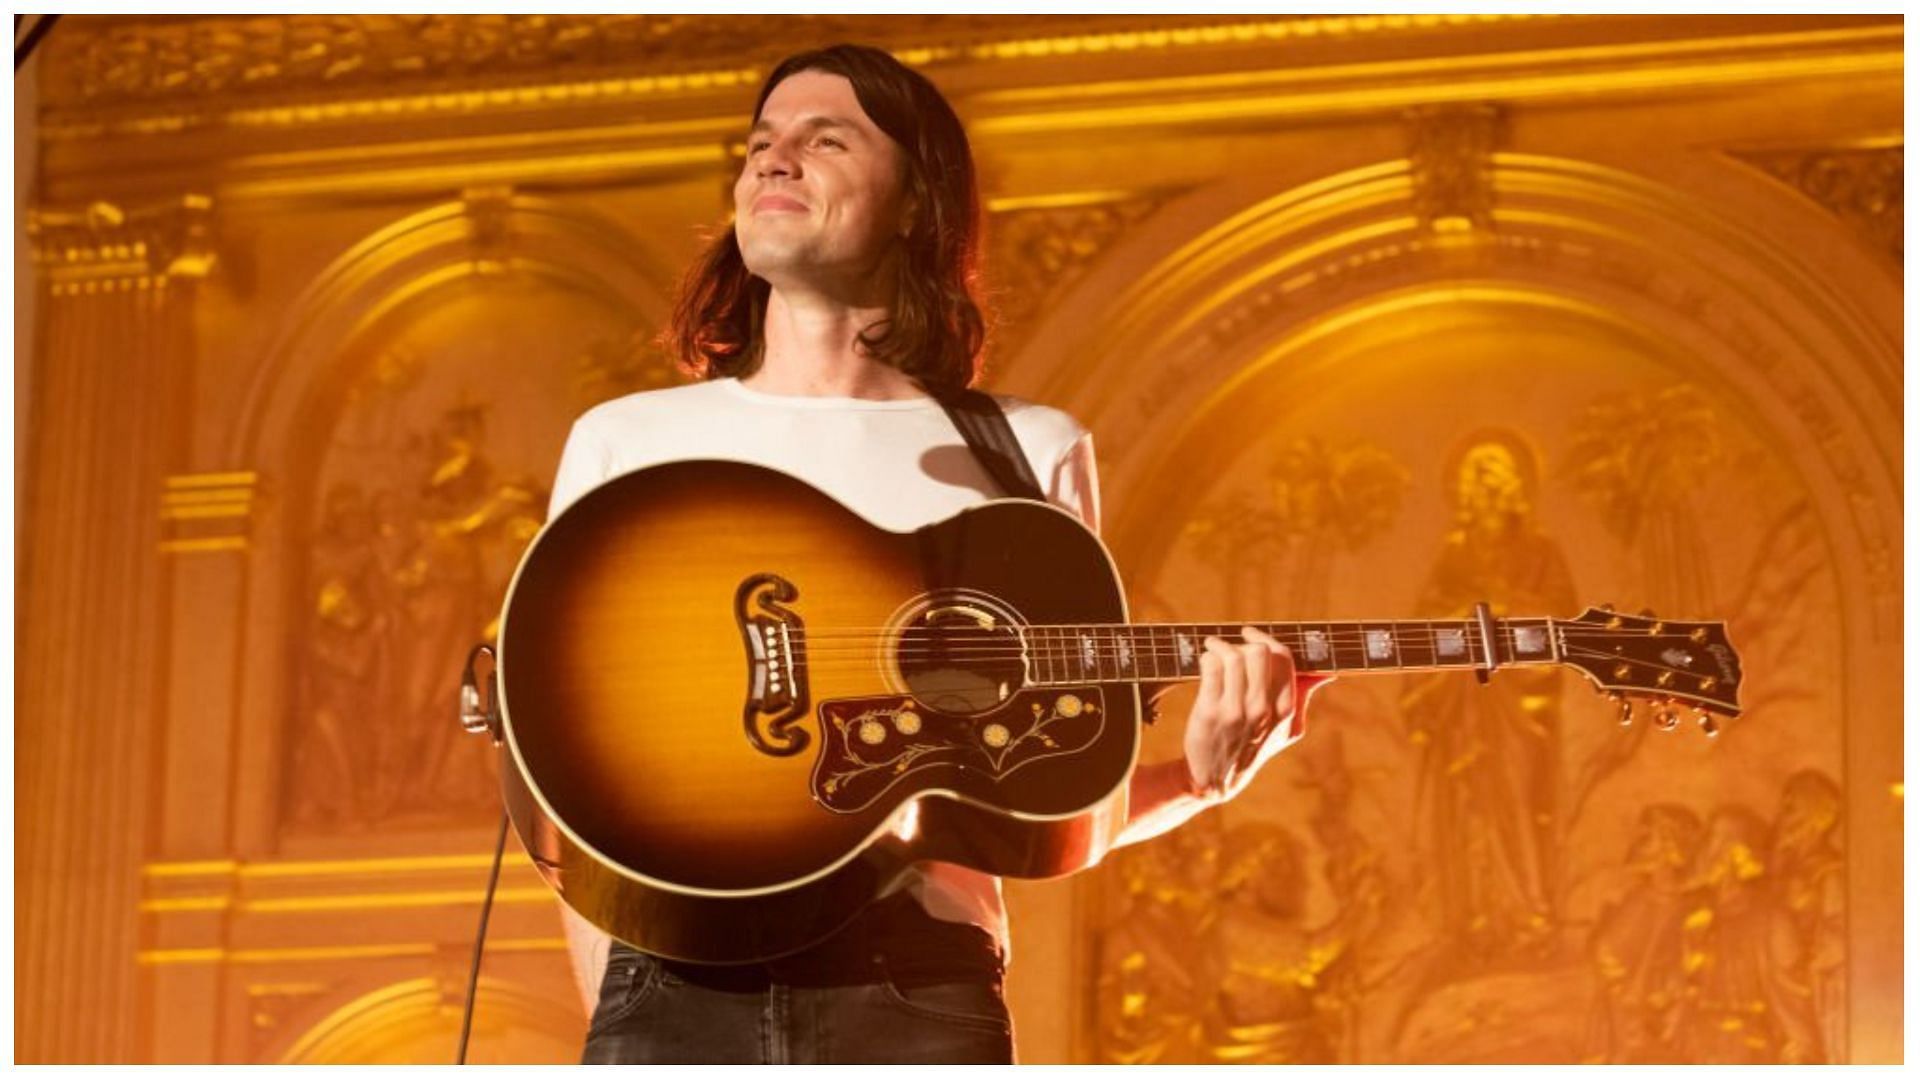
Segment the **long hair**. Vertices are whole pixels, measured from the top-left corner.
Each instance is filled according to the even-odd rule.
[[[974,379],[987,328],[974,292],[977,284],[980,204],[970,146],[956,113],[931,82],[881,49],[843,44],[790,56],[771,72],[758,93],[752,117],[756,123],[772,90],[783,80],[802,71],[821,71],[847,78],[863,111],[904,151],[906,195],[915,207],[900,257],[890,261],[896,277],[891,315],[861,331],[858,345],[870,356],[915,378],[936,395],[964,389]],[[681,282],[670,323],[659,338],[663,346],[688,373],[707,379],[749,375],[762,364],[762,326],[770,285],[746,269],[734,230],[728,227],[695,261]]]

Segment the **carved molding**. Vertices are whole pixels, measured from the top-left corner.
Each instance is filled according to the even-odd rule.
[[[212,269],[215,259],[211,243],[212,198],[204,195],[192,194],[148,206],[124,207],[103,200],[78,209],[47,208],[30,211],[27,229],[36,266],[49,278],[55,295],[151,286],[171,277],[201,278]]]
[[[956,59],[1003,59],[1344,38],[1479,27],[1485,23],[1557,16],[1400,14],[1267,17],[1169,16],[1105,19],[1100,33],[1088,34],[1084,15],[788,16],[805,28],[797,35],[768,36],[758,19],[712,15],[546,14],[433,15],[374,14],[168,18],[91,18],[75,21],[49,42],[43,98],[48,108],[185,101],[211,94],[232,97],[377,86],[455,79],[465,82],[561,69],[581,73],[615,67],[684,72],[686,88],[699,89],[700,74],[775,60],[804,41],[855,40],[881,42],[916,64]]]
[[[166,478],[160,501],[162,532],[159,548],[162,553],[177,554],[245,550],[257,492],[258,475],[250,471],[174,475]]]
[[[995,318],[994,353],[1009,358],[1044,317],[1042,309],[1084,275],[1100,255],[1128,230],[1164,204],[1175,193],[1162,191],[1141,193],[1118,192],[1024,200],[1003,200],[989,205],[988,243],[991,302]]]
[[[1821,147],[1763,151],[1731,151],[1731,156],[1782,181],[1833,214],[1876,249],[1890,254],[1897,265],[1904,262],[1904,144],[1876,147]]]
[[[123,136],[167,136],[200,129],[289,129],[344,122],[385,121],[740,91],[753,85],[767,65],[804,44],[849,39],[885,45],[908,64],[923,66],[1270,47],[1305,49],[1330,41],[1477,33],[1496,23],[1582,18],[1556,15],[1423,15],[1243,17],[1211,16],[1101,17],[1094,33],[1082,16],[783,16],[798,32],[768,35],[755,19],[722,16],[544,15],[421,16],[359,15],[85,19],[53,36],[42,64],[40,137],[49,144]]]
[[[1492,230],[1494,190],[1492,156],[1502,138],[1502,113],[1492,104],[1426,106],[1408,111],[1408,152],[1414,188],[1414,209],[1423,229],[1431,233],[1452,234]]]

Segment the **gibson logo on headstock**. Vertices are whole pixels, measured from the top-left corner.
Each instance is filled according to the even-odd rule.
[[[1735,681],[1737,674],[1737,667],[1734,653],[1728,646],[1716,643],[1708,647],[1720,671],[1721,677],[1728,682]]]

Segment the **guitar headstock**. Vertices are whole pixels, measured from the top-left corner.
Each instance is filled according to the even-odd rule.
[[[1655,726],[1667,731],[1678,723],[1678,708],[1691,708],[1709,737],[1718,733],[1713,714],[1736,718],[1742,711],[1737,697],[1742,680],[1741,660],[1727,639],[1724,623],[1661,620],[1649,612],[1630,616],[1604,608],[1589,608],[1572,620],[1554,620],[1562,645],[1562,661],[1578,669],[1621,702],[1621,724],[1631,723],[1634,697],[1653,700]]]

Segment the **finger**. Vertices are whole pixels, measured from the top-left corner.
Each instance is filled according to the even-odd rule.
[[[1275,686],[1270,680],[1274,665],[1272,647],[1252,639],[1253,628],[1243,628],[1243,635],[1249,639],[1247,643],[1236,647],[1243,658],[1246,683],[1242,700],[1242,707],[1256,734],[1262,729],[1273,714],[1272,704],[1268,698],[1269,688]]]
[[[1218,707],[1222,716],[1229,718],[1244,718],[1245,676],[1244,660],[1236,648],[1219,637],[1209,637],[1206,642],[1208,650],[1219,659],[1221,671],[1221,683],[1219,688]]]
[[[1199,658],[1200,668],[1200,681],[1195,700],[1195,712],[1211,718],[1216,711],[1222,682],[1220,657],[1210,648],[1204,648]]]

